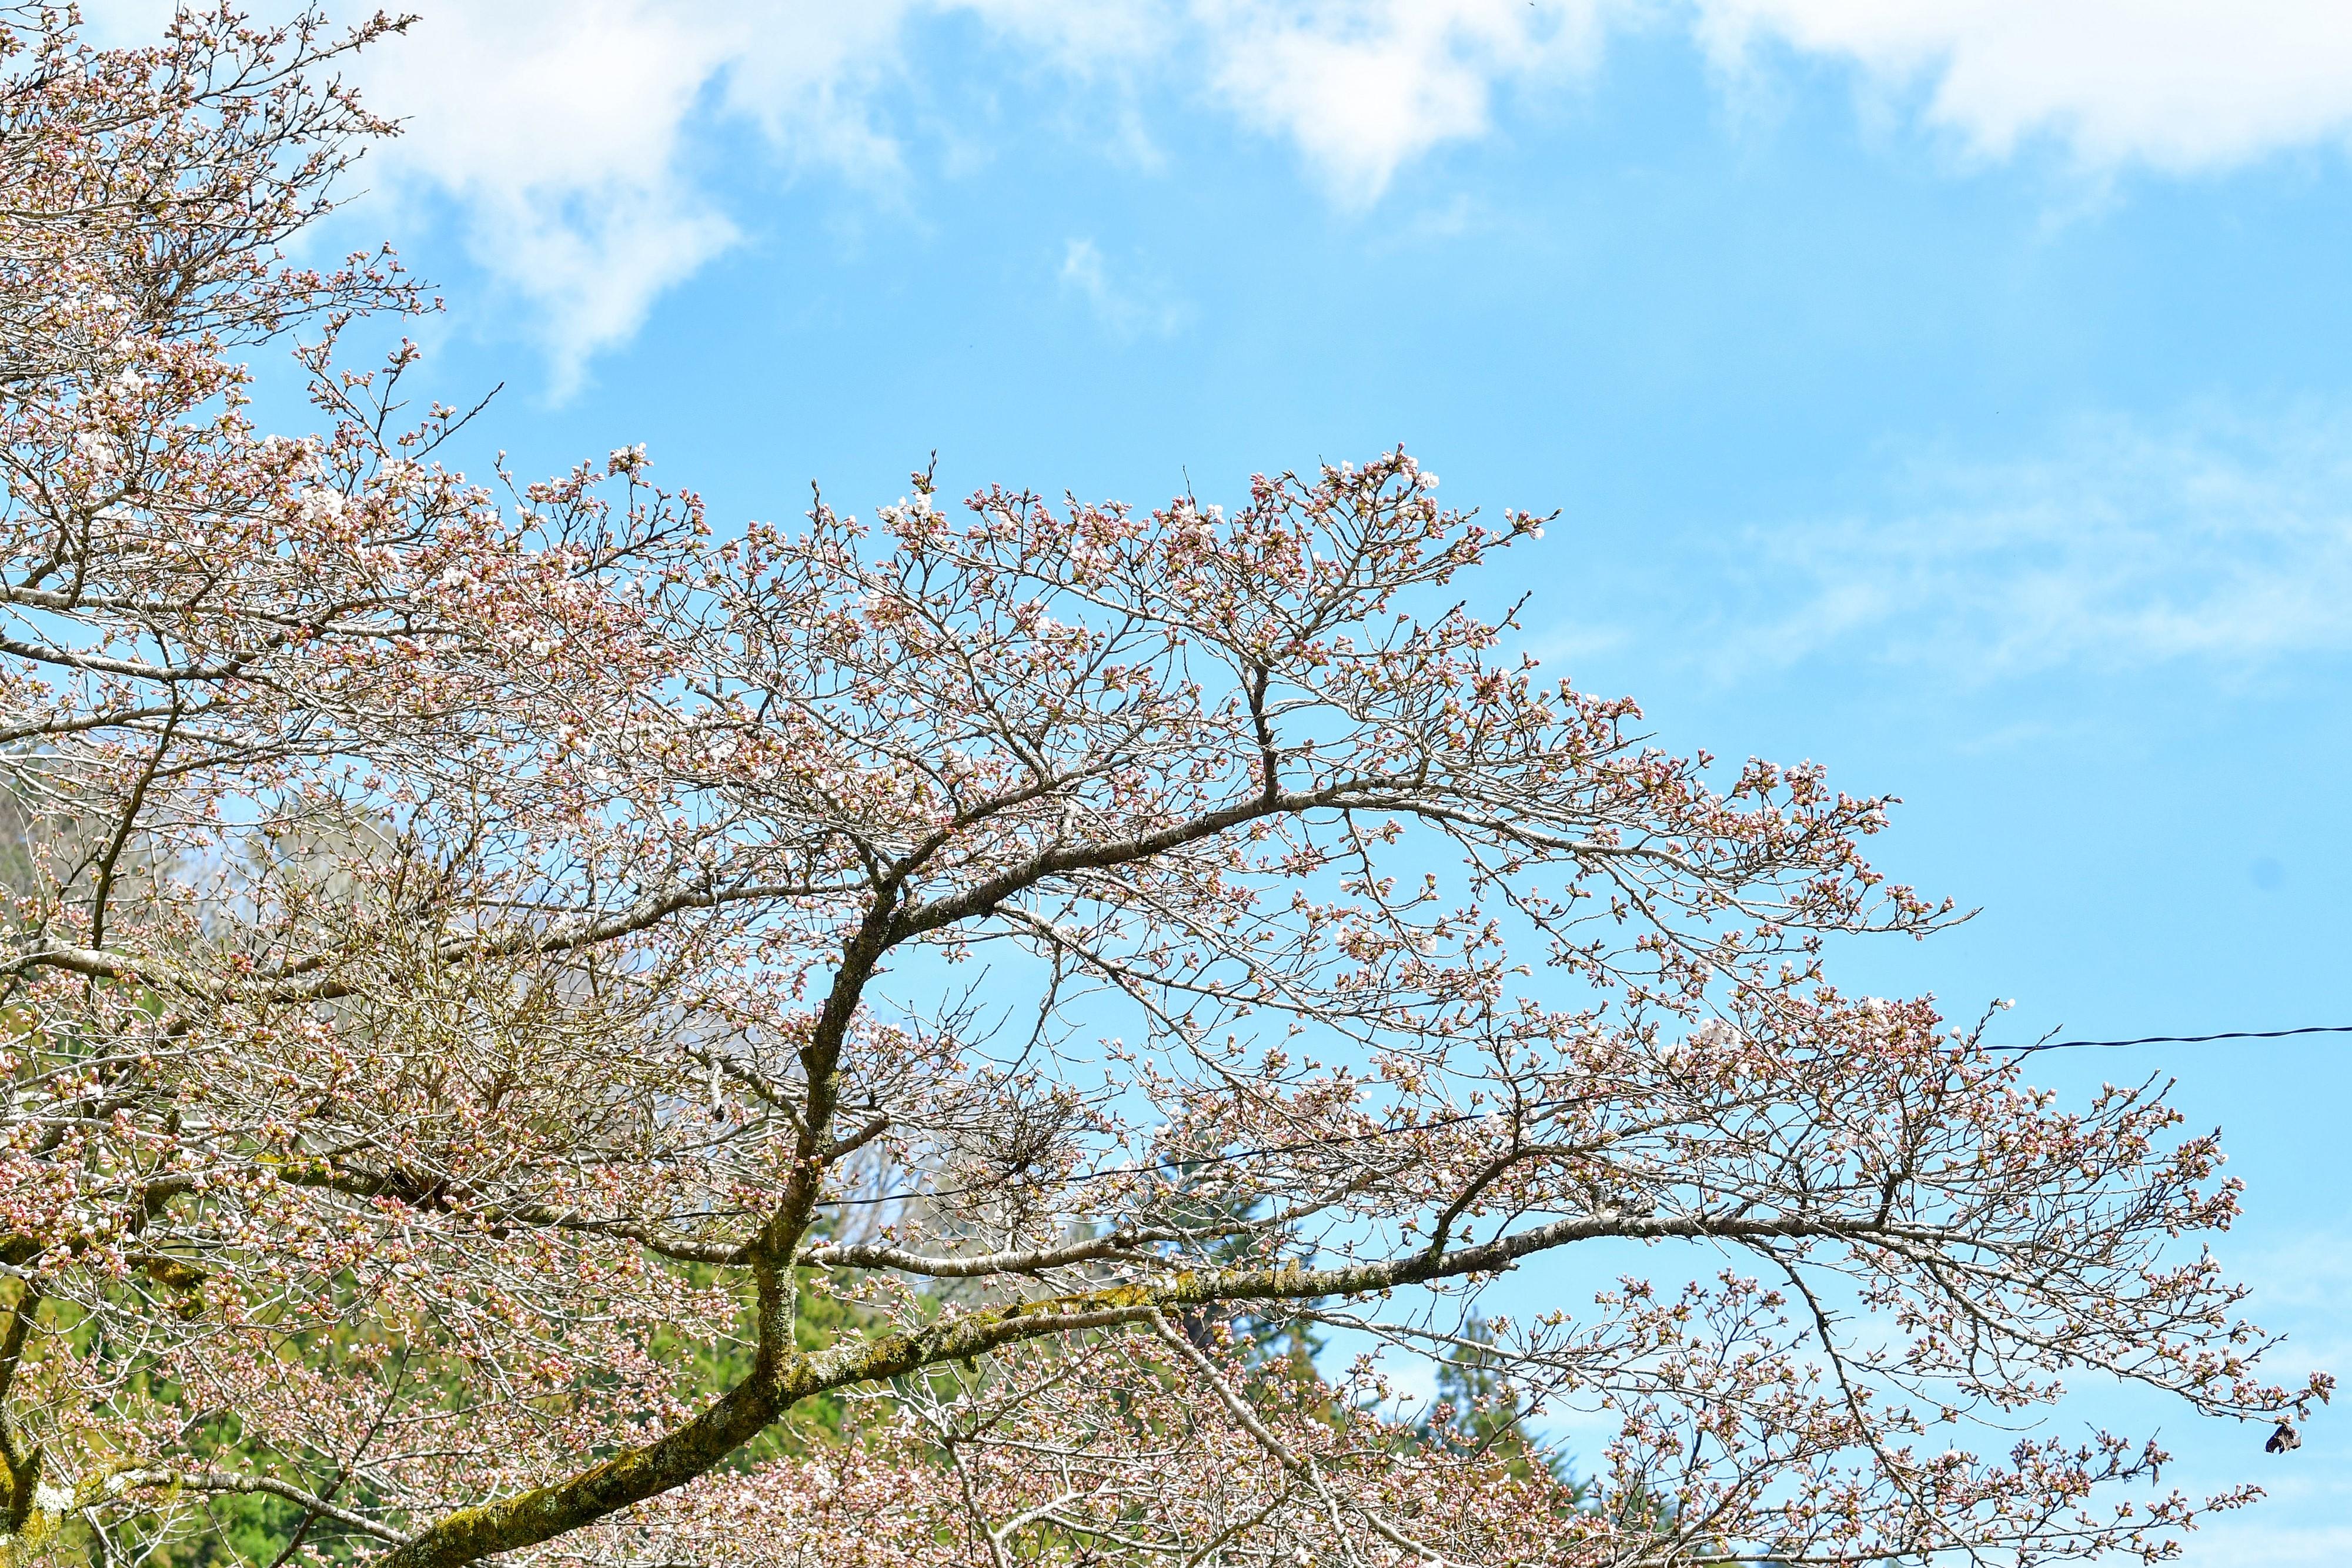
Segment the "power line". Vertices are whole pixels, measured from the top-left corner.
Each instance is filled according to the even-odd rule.
[[[2157,1043],[2202,1043],[2223,1040],[2279,1039],[2316,1034],[2352,1034],[2352,1025],[2336,1026],[2315,1026],[2267,1031],[2228,1031],[2195,1036],[2155,1036],[2124,1040],[2047,1040],[2026,1045],[1991,1045],[1982,1049],[2022,1054],[2061,1049],[2110,1049]]]

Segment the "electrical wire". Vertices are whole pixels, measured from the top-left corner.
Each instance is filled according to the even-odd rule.
[[[2352,1034],[2352,1025],[2337,1026],[2314,1026],[2267,1031],[2228,1031],[2195,1036],[2155,1036],[2124,1040],[2049,1040],[2025,1045],[1991,1045],[1983,1049],[2023,1054],[2060,1049],[2110,1049],[2158,1043],[2198,1043],[2238,1040],[2270,1040],[2317,1034]]]

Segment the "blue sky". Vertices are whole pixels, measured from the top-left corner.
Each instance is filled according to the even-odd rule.
[[[1496,591],[1527,590],[1529,645],[1588,688],[1637,695],[1666,744],[1826,762],[1844,787],[1906,797],[1881,864],[1984,913],[1942,941],[1852,954],[1859,988],[1933,988],[1960,1013],[2013,996],[2012,1030],[2113,1036],[2349,1022],[2352,731],[2352,16],[2309,0],[1964,0],[1536,4],[1517,0],[885,2],[859,8],[614,0],[565,7],[415,0],[425,21],[362,73],[411,134],[378,160],[335,238],[391,237],[452,303],[425,328],[433,390],[455,402],[506,382],[480,434],[530,472],[645,440],[664,479],[704,489],[721,521],[796,513],[814,478],[850,510],[893,498],[934,446],[951,491],[992,481],[1155,502],[1184,486],[1230,499],[1250,473],[1409,445],[1460,504],[1563,512]],[[2224,1254],[2293,1340],[2279,1370],[2352,1369],[2352,1144],[2336,1128],[2352,1092],[2351,1037],[2040,1058],[2045,1082],[2175,1072],[2192,1123],[2227,1126],[2252,1212]],[[2166,1419],[2188,1483],[2260,1479],[2275,1500],[2198,1539],[2191,1563],[2335,1562],[2352,1542],[2352,1412],[2322,1421],[2294,1461],[2268,1460],[2253,1433]]]

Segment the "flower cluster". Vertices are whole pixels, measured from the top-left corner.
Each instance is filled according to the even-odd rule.
[[[1671,756],[1640,735],[1638,709],[1546,677],[1461,596],[1543,519],[1461,513],[1408,455],[1254,479],[1239,505],[1138,507],[989,489],[946,506],[929,474],[865,523],[829,508],[721,537],[635,445],[544,482],[467,479],[443,455],[466,415],[395,416],[415,347],[350,371],[336,345],[356,317],[425,303],[386,256],[319,272],[279,255],[378,123],[339,81],[337,58],[383,32],[184,12],[154,48],[93,48],[63,7],[0,15],[0,1549],[111,1563],[250,1528],[281,1556],[446,1568],[493,1555],[575,1563],[1638,1563],[2161,1558],[2211,1500],[2149,1490],[2162,1456],[2142,1442],[2017,1436],[2072,1378],[2122,1378],[2242,1420],[2302,1414],[2330,1385],[2272,1385],[2234,1286],[2193,1245],[2236,1212],[2219,1150],[2147,1087],[2063,1107],[1924,1001],[1848,998],[1825,967],[1833,934],[1929,934],[1949,915],[1867,863],[1886,802],[1837,793],[1818,769]],[[1480,1369],[1532,1410],[1580,1411],[1612,1433],[1591,1474],[1559,1476],[1494,1395],[1408,1420],[1370,1362],[1342,1375],[1252,1352],[1268,1334],[1324,1333]],[[1516,1325],[1473,1316],[1476,1289],[1504,1270],[1634,1242],[1655,1268]],[[241,349],[294,337],[320,429],[290,439],[256,428]]]

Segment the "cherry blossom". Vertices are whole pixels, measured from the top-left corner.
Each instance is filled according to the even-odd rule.
[[[1513,654],[1495,565],[1545,518],[1453,510],[1409,455],[1253,478],[1240,502],[1136,507],[990,487],[950,506],[927,471],[880,511],[719,528],[634,444],[542,482],[467,478],[444,455],[472,415],[401,407],[415,347],[352,370],[340,344],[428,302],[387,254],[305,268],[282,255],[380,124],[338,80],[338,60],[398,24],[184,13],[152,48],[95,48],[68,10],[34,5],[1,17],[0,308],[0,801],[11,921],[0,956],[0,1452],[7,1550],[110,1563],[223,1533],[232,1504],[288,1509],[284,1554],[446,1568],[491,1556],[553,1563],[1628,1563],[2162,1559],[2202,1514],[2252,1499],[2168,1491],[2145,1439],[2055,1436],[2047,1410],[2074,1384],[2140,1384],[2210,1417],[2299,1425],[2333,1385],[2268,1382],[2271,1345],[2201,1244],[2237,1213],[2216,1136],[2187,1134],[2157,1083],[2064,1104],[1927,999],[1849,997],[1830,975],[1833,936],[1929,936],[1952,908],[1885,879],[1864,855],[1890,803],[1837,792],[1819,769],[1662,751],[1630,701],[1587,695]],[[1474,1439],[1479,1410],[1411,1414],[1393,1369],[1475,1350],[1532,1413],[1601,1422],[1609,1437],[1572,1480]],[[1483,1286],[1612,1244],[1643,1267],[1517,1322],[1486,1316]],[[310,380],[315,432],[258,430],[245,354],[290,346]],[[1368,1352],[1347,1368],[1252,1356],[1250,1325],[1310,1329]]]

